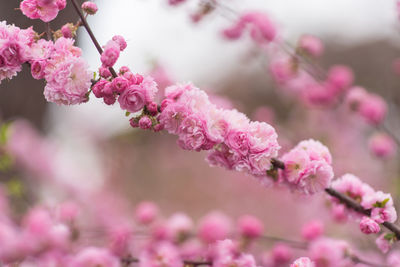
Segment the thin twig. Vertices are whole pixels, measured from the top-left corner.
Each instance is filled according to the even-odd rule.
[[[51,29],[50,22],[48,22],[44,25],[46,25],[46,30],[47,40],[49,41],[53,40],[52,39]]]
[[[79,16],[82,23],[90,37],[92,41],[100,55],[104,52],[103,51],[99,43],[93,33],[84,15],[78,5],[76,1],[77,0],[71,0],[75,10]],[[109,69],[113,77],[116,78],[117,76],[117,74],[115,70],[111,67]]]

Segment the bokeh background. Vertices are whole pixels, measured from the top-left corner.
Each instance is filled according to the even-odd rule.
[[[128,120],[118,106],[106,106],[99,100],[92,97],[88,103],[72,107],[64,107],[46,103],[43,97],[44,82],[31,79],[26,69],[14,79],[0,84],[0,116],[2,120],[21,118],[28,120],[57,148],[55,153],[71,165],[63,171],[65,181],[77,187],[100,188],[114,192],[116,196],[126,199],[127,210],[132,210],[137,203],[144,200],[154,200],[167,215],[179,209],[197,218],[212,210],[220,210],[234,217],[247,213],[257,215],[265,222],[267,232],[272,235],[285,237],[298,235],[300,225],[316,218],[326,221],[329,234],[350,239],[362,247],[373,247],[374,240],[358,232],[356,223],[345,226],[332,222],[324,195],[305,198],[281,189],[264,188],[249,176],[211,167],[204,160],[205,154],[181,150],[176,144],[176,138],[165,133],[151,133],[130,128]],[[268,60],[250,41],[228,42],[221,37],[220,31],[232,22],[231,12],[215,12],[199,23],[193,25],[188,16],[197,6],[190,3],[177,8],[170,7],[162,0],[98,0],[99,12],[89,22],[100,42],[104,44],[115,34],[124,35],[129,46],[122,54],[116,66],[128,65],[136,73],[150,73],[161,66],[172,81],[191,81],[197,86],[219,96],[218,100],[238,109],[254,119],[267,121],[277,128],[284,151],[301,140],[311,138],[321,140],[329,147],[333,155],[336,177],[350,171],[375,187],[394,194],[395,200],[399,204],[399,176],[398,157],[388,161],[377,160],[368,151],[367,140],[374,130],[358,119],[340,110],[308,109],[280,92],[269,76],[267,70]],[[400,54],[400,26],[394,0],[301,0],[257,0],[247,1],[227,0],[223,3],[238,12],[257,9],[267,12],[276,23],[282,36],[293,44],[302,33],[314,34],[322,39],[327,48],[320,65],[326,68],[338,63],[350,66],[355,74],[355,82],[385,97],[390,109],[386,125],[399,136],[400,77],[393,74],[392,63]],[[32,23],[16,9],[18,0],[0,2],[0,18],[24,28]],[[85,31],[79,31],[78,42],[94,71],[99,65],[99,58]],[[76,21],[77,17],[68,6],[51,25],[56,29],[68,21]],[[61,197],[56,194],[48,195],[44,189],[36,200],[46,202]],[[34,28],[40,32],[45,28],[41,23],[35,23]],[[260,107],[268,108],[269,112],[257,113]],[[42,189],[33,187],[33,191]]]

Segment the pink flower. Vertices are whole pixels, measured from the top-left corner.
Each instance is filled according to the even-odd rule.
[[[33,61],[31,64],[31,73],[33,78],[36,79],[43,79],[45,76],[45,69],[47,65],[47,61],[45,60],[36,60],[38,61]]]
[[[162,242],[153,244],[146,249],[142,251],[139,258],[140,262],[139,263],[139,267],[160,267],[167,266],[182,267],[183,265],[181,258],[180,260],[179,252],[176,247],[171,244],[167,242]]]
[[[324,52],[324,48],[323,44],[320,39],[314,36],[310,35],[302,35],[299,40],[299,42],[298,47],[304,52],[314,57],[319,57]]]
[[[360,230],[365,234],[377,233],[380,231],[380,227],[379,224],[372,219],[366,216],[365,216],[361,219],[360,224]]]
[[[368,185],[364,183],[357,177],[351,174],[346,174],[332,182],[332,188],[333,188],[338,191],[345,194],[360,203],[363,201],[364,196],[368,195],[373,194],[374,190]]]
[[[114,63],[115,64],[119,57],[120,53],[120,47],[118,43],[112,40],[111,40],[104,46],[104,50],[102,54],[101,53],[101,58],[102,66],[105,67],[113,67]]]
[[[109,68],[104,67],[100,67],[99,70],[99,74],[101,77],[106,79],[111,77],[112,75],[109,69]]]
[[[180,125],[185,118],[189,115],[190,111],[184,104],[178,103],[170,103],[167,107],[163,109],[159,119],[160,122],[168,132],[172,134],[176,134],[180,131],[178,131]]]
[[[96,4],[96,3],[89,1],[87,1],[83,3],[81,7],[83,11],[90,15],[93,15],[97,13],[98,9],[97,5]]]
[[[167,226],[169,233],[173,240],[177,242],[181,242],[185,240],[192,232],[194,229],[194,224],[191,218],[186,215],[187,214],[181,213],[175,213],[169,218],[167,222]]]
[[[87,63],[81,58],[72,56],[67,56],[63,61],[48,65],[45,71],[45,76],[47,83],[44,92],[45,97],[47,101],[65,105],[70,105],[82,103],[88,100],[86,94],[91,86],[91,73],[88,69]]]
[[[129,88],[125,89],[119,97],[118,99],[121,109],[125,110],[129,112],[134,113],[141,110],[145,105],[146,103],[146,94],[144,90],[141,86],[135,85],[131,85]]]
[[[241,267],[256,267],[255,259],[251,254],[240,253],[237,246],[232,240],[227,239],[222,241],[217,241],[214,245],[210,246],[210,251],[211,257],[213,261],[213,266],[218,267],[234,266]]]
[[[107,250],[99,248],[91,247],[87,247],[82,250],[74,257],[70,266],[73,267],[95,267],[99,266],[116,267],[120,266],[118,258],[114,256]]]
[[[240,234],[244,237],[252,239],[257,238],[261,236],[264,230],[264,227],[262,222],[257,218],[253,216],[249,215],[244,215],[239,218],[238,223],[238,230]]]
[[[205,128],[206,121],[194,115],[190,115],[183,119],[179,127],[179,138],[178,143],[183,149],[190,150],[195,150],[199,151],[202,149],[208,150],[212,147],[213,143],[207,139]]]
[[[307,257],[303,257],[299,258],[293,262],[290,266],[291,267],[315,267],[315,264]]]
[[[348,244],[345,242],[340,240],[336,240],[325,238],[320,238],[310,244],[309,249],[309,254],[312,261],[314,261],[316,266],[347,266],[351,260],[347,256],[349,248]]]
[[[210,213],[201,219],[199,224],[198,235],[201,240],[207,243],[211,243],[227,238],[231,230],[231,221],[227,216],[222,213],[214,211]]]
[[[392,234],[387,234],[383,233],[377,238],[375,242],[377,246],[382,253],[387,253],[390,249],[394,241],[393,240],[394,236],[393,238]]]
[[[225,140],[225,144],[231,149],[237,153],[241,155],[245,155],[248,153],[249,149],[249,136],[247,131],[232,129],[228,134]]]
[[[323,191],[325,188],[329,187],[330,183],[334,176],[333,171],[331,166],[324,161],[312,161],[307,167],[302,174],[298,183],[298,188],[297,189],[309,195],[317,193]]]
[[[274,25],[266,14],[259,12],[249,12],[244,14],[240,17],[238,22],[230,28],[226,29],[223,34],[230,39],[238,39],[242,34],[247,25],[250,31],[250,36],[251,34],[252,39],[258,43],[270,42],[274,40],[276,35],[276,26]]]
[[[361,103],[359,111],[360,115],[369,123],[375,125],[382,123],[385,118],[387,111],[387,105],[383,98],[381,96],[371,93],[366,96]]]
[[[329,69],[328,73],[327,82],[331,85],[332,85],[336,94],[343,92],[346,89],[352,85],[354,79],[354,75],[352,71],[349,67],[341,65],[334,65]]]
[[[143,224],[149,224],[153,222],[155,220],[159,213],[159,209],[158,208],[154,203],[150,202],[141,202],[137,207],[136,211],[135,212],[135,216],[138,221],[139,222]]]
[[[279,243],[281,244],[278,244],[273,247],[271,252],[273,260],[276,266],[280,266],[288,263],[292,257],[293,256],[293,252],[292,250],[288,245]]]
[[[59,7],[55,1],[47,1],[47,3],[44,3],[44,1],[32,0],[25,0],[21,2],[20,7],[21,10],[24,15],[31,19],[40,19],[45,22],[48,22],[52,20],[57,16],[59,11]]]
[[[114,35],[116,36],[113,36],[112,40],[118,44],[120,48],[120,51],[126,50],[125,49],[127,46],[127,44],[125,40],[122,36],[118,35]]]
[[[111,252],[115,255],[122,258],[122,257],[129,255],[131,246],[131,241],[133,237],[131,227],[128,225],[120,225],[116,227],[115,227],[110,231],[109,236],[109,247]]]
[[[62,32],[63,37],[68,38],[73,38],[75,33],[75,27],[72,23],[68,23],[64,25],[63,25],[61,29],[61,34]]]
[[[370,151],[376,156],[383,159],[388,159],[393,157],[396,153],[396,149],[397,147],[395,142],[392,137],[384,133],[376,133],[369,139],[369,143],[368,143]]]
[[[322,222],[318,220],[313,220],[304,225],[301,231],[301,234],[304,239],[310,241],[314,240],[318,238],[323,234],[324,230],[324,226]]]

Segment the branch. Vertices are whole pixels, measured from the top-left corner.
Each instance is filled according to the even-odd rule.
[[[326,187],[325,192],[331,196],[334,197],[347,206],[348,208],[353,210],[364,215],[369,216],[371,215],[371,211],[363,208],[360,204],[351,198],[339,192],[332,188],[327,188]],[[400,240],[400,227],[397,225],[393,223],[387,222],[382,223],[382,225],[395,234],[397,239]],[[277,159],[273,159],[271,162],[276,169],[284,169],[284,163],[281,161]]]
[[[103,51],[99,43],[93,33],[84,15],[78,5],[76,1],[77,0],[71,0],[75,10],[79,16],[82,23],[90,37],[92,41],[100,55],[104,52]],[[109,69],[113,77],[116,78],[117,76],[117,74],[115,70],[111,67]]]
[[[184,265],[188,265],[196,267],[199,266],[212,266],[212,262],[208,261],[199,261],[185,260],[183,261]],[[120,261],[128,266],[132,263],[137,263],[141,261],[137,258],[131,257],[126,258],[120,259],[122,260]]]

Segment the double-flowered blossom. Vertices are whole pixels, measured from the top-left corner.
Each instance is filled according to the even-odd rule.
[[[265,174],[271,167],[271,159],[277,156],[280,147],[277,141],[277,135],[273,127],[264,122],[252,122],[243,114],[234,109],[230,110],[222,109],[211,103],[206,93],[190,84],[171,86],[165,89],[166,100],[165,98],[161,105],[161,113],[158,119],[165,130],[172,134],[178,135],[178,143],[183,149],[200,151],[201,150],[211,150],[207,159],[211,165],[223,167],[240,171],[245,171],[255,176],[268,179]]]
[[[5,79],[10,79],[18,73],[22,68],[22,64],[26,62],[30,59],[31,55],[30,46],[34,43],[34,39],[35,33],[31,28],[25,29],[21,29],[13,25],[9,25],[3,20],[0,24],[0,82]]]
[[[21,2],[20,7],[21,10],[24,15],[31,19],[40,19],[45,22],[48,22],[56,18],[58,14],[58,12],[66,7],[66,0],[25,0]]]
[[[294,148],[287,153],[283,155],[281,159],[285,163],[285,168],[281,172],[281,177],[285,183],[286,183],[293,189],[304,193],[305,194],[313,194],[321,191],[328,187],[333,177],[333,171],[331,166],[332,160],[331,155],[327,147],[326,147],[317,141],[310,139],[311,140],[302,141]]]
[[[95,5],[97,4],[91,1],[87,1],[83,3],[81,7],[83,11],[90,15],[93,15],[97,13],[98,9],[97,5]]]
[[[223,35],[228,39],[234,40],[240,38],[243,34],[246,29],[250,30],[250,35],[253,40],[258,43],[266,43],[271,42],[276,38],[277,32],[275,24],[272,22],[267,14],[260,12],[247,12],[241,16],[237,22],[229,28],[228,28],[223,31]]]
[[[373,125],[378,125],[382,123],[386,116],[387,110],[387,105],[383,98],[376,94],[368,92],[363,88],[358,86],[355,86],[350,89],[346,96],[346,103],[349,109],[357,113],[367,122]]]
[[[88,69],[88,64],[81,56],[81,49],[75,46],[74,45],[74,40],[61,37],[52,45],[51,43],[44,41],[37,44],[38,50],[44,52],[32,59],[32,66],[40,65],[37,70],[33,70],[37,75],[38,78],[44,77],[47,83],[44,92],[45,97],[48,101],[64,105],[72,105],[82,103],[87,101],[87,93],[89,90],[91,83],[92,74]]]

